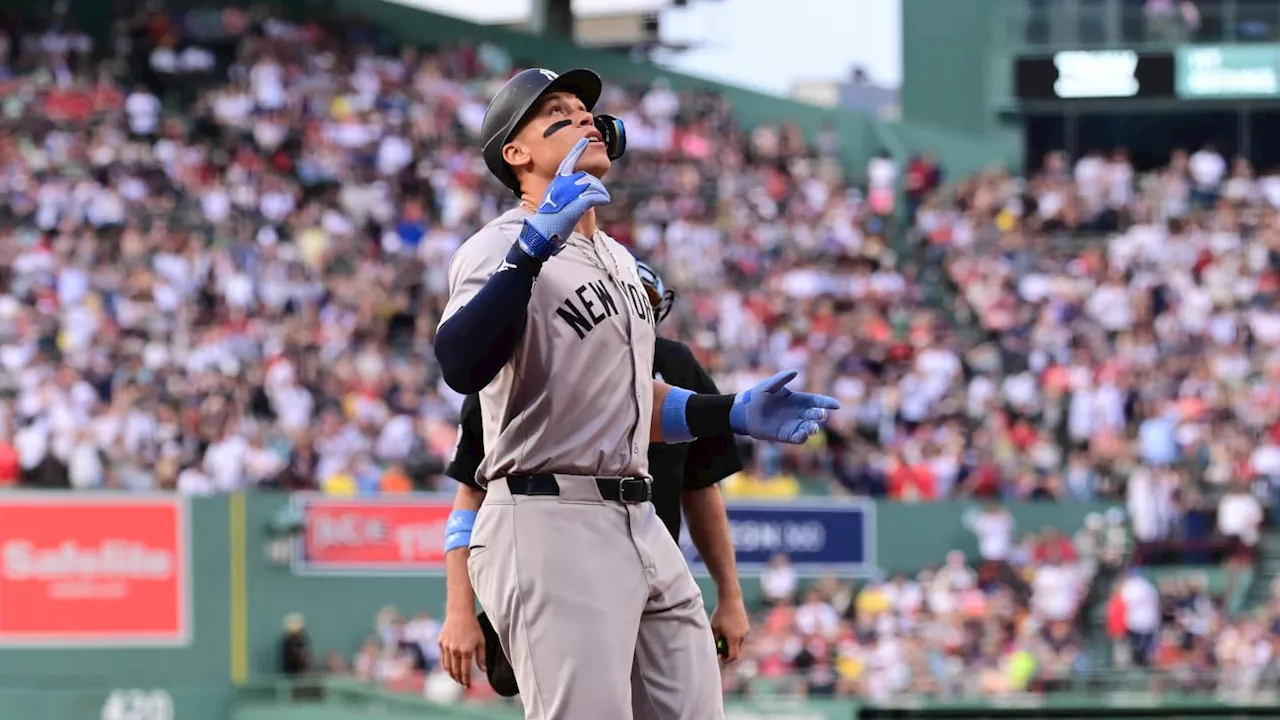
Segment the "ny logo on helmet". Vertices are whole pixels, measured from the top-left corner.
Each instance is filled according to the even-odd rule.
[[[547,69],[539,69],[538,71],[548,79],[553,81],[558,78],[558,74],[554,72]]]

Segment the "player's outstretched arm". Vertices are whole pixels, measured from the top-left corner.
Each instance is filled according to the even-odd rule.
[[[472,525],[484,498],[484,491],[466,484],[459,484],[446,530],[445,556],[446,562],[446,603],[444,620],[438,639],[443,667],[448,674],[465,687],[470,687],[472,669],[476,664],[484,671],[485,655],[484,635],[475,614],[475,597],[468,573],[469,545]]]
[[[797,371],[791,370],[779,373],[746,391],[733,395],[717,395],[699,394],[655,381],[653,411],[650,425],[652,442],[683,443],[701,437],[729,434],[745,435],[762,440],[800,445],[819,431],[829,411],[839,409],[839,402],[831,396],[793,392],[785,386],[798,375]]]

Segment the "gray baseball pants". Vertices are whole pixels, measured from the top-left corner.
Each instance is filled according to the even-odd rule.
[[[504,480],[491,481],[473,530],[468,571],[478,599],[488,615],[513,666],[527,720],[721,720],[724,716],[718,660],[702,597],[682,555],[650,503],[626,505],[602,499],[594,478],[557,475],[560,496],[512,496]]]

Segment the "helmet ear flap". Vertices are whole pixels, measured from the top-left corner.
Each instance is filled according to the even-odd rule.
[[[625,127],[622,121],[614,116],[601,114],[594,117],[594,125],[601,134],[608,156],[612,160],[616,160],[624,155],[626,148],[626,134]]]
[[[671,310],[675,299],[675,294],[673,290],[668,289],[663,292],[662,297],[655,309],[655,324],[659,324],[664,320]]]

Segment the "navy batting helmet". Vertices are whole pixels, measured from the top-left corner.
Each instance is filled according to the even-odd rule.
[[[673,290],[666,288],[664,282],[653,267],[642,261],[637,261],[637,268],[641,282],[644,286],[655,313],[656,322],[660,323],[669,313],[674,302],[675,294]]]
[[[518,196],[520,192],[517,178],[502,156],[503,149],[511,140],[529,113],[546,94],[554,92],[568,92],[578,97],[589,111],[593,109],[602,92],[602,80],[595,72],[587,69],[576,69],[560,74],[540,67],[521,71],[511,78],[491,100],[482,123],[482,151],[487,167],[501,182]],[[619,158],[625,150],[625,131],[620,120],[608,115],[597,115],[594,123],[601,133],[611,160]]]

